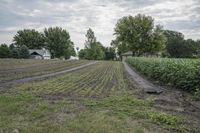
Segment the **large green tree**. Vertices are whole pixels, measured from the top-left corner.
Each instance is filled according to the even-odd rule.
[[[100,60],[104,59],[104,53],[103,48],[104,48],[102,44],[100,42],[96,42],[95,45],[92,46],[91,51],[92,54],[91,54],[94,60]]]
[[[111,45],[113,48],[117,49],[117,54],[120,55],[123,53],[130,51],[129,47],[128,47],[127,43],[125,43],[121,41],[120,42],[117,38],[114,40],[112,40]]]
[[[91,48],[95,45],[93,44],[96,44],[96,38],[92,29],[90,27],[87,31],[86,35],[85,48]]]
[[[141,55],[145,53],[156,53],[161,51],[165,46],[165,38],[163,34],[160,26],[154,26],[154,20],[152,17],[139,14],[135,16],[127,16],[120,19],[118,21],[114,30],[115,30],[114,36],[115,34],[116,38],[116,45],[119,51],[124,51],[120,49],[123,49],[131,51],[137,55]]]
[[[104,59],[107,60],[114,60],[116,56],[115,51],[116,50],[112,47],[106,47],[104,50],[105,54]]]
[[[15,35],[13,40],[16,46],[19,47],[23,46],[24,45],[28,47],[30,49],[39,49],[43,47],[44,45],[44,38],[42,34],[42,33],[39,32],[34,29],[25,29],[23,30],[19,30],[16,35]]]
[[[200,57],[200,40],[197,40],[195,44],[195,55],[198,57]]]
[[[68,32],[65,30],[59,27],[51,27],[49,28],[45,28],[44,30],[45,42],[46,40],[45,44],[50,51],[53,57],[54,57],[58,58],[62,56],[66,56],[68,59],[70,55],[73,55],[70,53],[74,53],[71,51],[74,51],[74,46],[71,40],[70,41],[70,36]]]
[[[166,38],[163,33],[162,26],[158,25],[157,25],[154,30],[152,34],[151,41],[150,40],[151,44],[147,46],[146,47],[146,51],[144,49],[144,52],[149,52],[149,53],[153,54],[163,51],[166,46]]]
[[[189,51],[193,53],[191,54],[192,56],[193,57],[200,57],[200,40],[195,41],[191,39],[187,39],[186,41],[185,39],[185,45],[186,45],[190,48],[187,48],[191,50]]]
[[[86,49],[81,49],[78,54],[79,58],[81,59],[85,59],[86,57],[86,51],[87,53]]]
[[[69,46],[65,51],[64,55],[65,59],[69,59],[71,55],[72,56],[76,56],[76,52],[74,48],[74,43],[72,41],[70,46],[69,44]]]
[[[86,38],[87,38],[85,42],[85,50],[80,51],[79,53],[79,57],[83,55],[84,55],[85,60],[86,59],[93,60],[99,60],[104,59],[104,55],[103,46],[101,43],[96,41],[96,38],[93,31],[91,31],[93,30],[89,28],[89,29],[86,34]]]
[[[180,58],[193,57],[193,54],[195,54],[195,44],[196,42],[191,39],[186,40],[184,39],[184,35],[181,33],[176,31],[166,30],[164,31],[164,35],[165,35],[167,39],[166,46],[166,53],[170,56],[168,57]]]

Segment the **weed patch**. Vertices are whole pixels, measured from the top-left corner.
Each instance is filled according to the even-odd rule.
[[[176,128],[182,127],[182,125],[183,119],[177,116],[176,116],[162,112],[156,112],[151,110],[153,103],[151,100],[142,100],[134,98],[130,96],[124,96],[118,97],[120,96],[116,97],[112,97],[106,98],[100,101],[87,101],[85,102],[86,106],[92,109],[93,110],[102,110],[102,109],[111,111],[110,113],[115,115],[122,119],[124,119],[128,117],[131,117],[139,119],[145,119],[157,124],[164,126],[168,126],[169,128],[178,127]]]

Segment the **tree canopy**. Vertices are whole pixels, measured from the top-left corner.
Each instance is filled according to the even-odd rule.
[[[85,59],[86,55],[86,49],[81,49],[78,54],[79,58],[81,59]]]
[[[91,28],[89,28],[86,34],[85,49],[81,50],[79,53],[79,58],[93,60],[99,60],[104,59],[104,55],[103,46],[101,43],[96,41],[96,37],[95,37],[94,33]]]
[[[28,47],[30,49],[39,49],[43,47],[44,45],[44,38],[42,33],[40,33],[34,29],[25,29],[23,30],[19,30],[16,35],[15,35],[13,40],[16,46],[20,47],[24,45]]]
[[[72,52],[69,50],[73,50],[74,52],[74,46],[71,40],[70,41],[70,36],[68,32],[65,30],[59,27],[51,27],[49,28],[45,28],[44,30],[44,34],[46,46],[50,51],[53,57],[60,58],[58,57],[65,56],[67,54],[69,54],[65,52]],[[65,57],[69,57],[68,55]],[[70,53],[69,55],[71,55]]]
[[[65,50],[64,55],[65,59],[69,59],[71,55],[72,56],[76,56],[76,52],[74,48],[74,43],[72,41],[70,46],[69,44],[69,47]]]
[[[24,45],[20,47],[17,47],[13,44],[11,44],[8,48],[8,45],[6,44],[1,44],[0,47],[0,58],[22,58],[26,59],[29,58],[29,52],[27,46]]]
[[[112,47],[108,47],[104,48],[104,54],[105,52],[104,59],[105,60],[114,60],[116,58],[115,49]]]
[[[51,54],[54,59],[54,57],[58,58],[63,57],[68,58],[72,55],[75,55],[74,45],[72,41],[70,40],[70,36],[68,32],[65,30],[59,27],[51,27],[49,28],[45,28],[43,33],[41,33],[37,31],[34,29],[29,29],[19,30],[16,35],[15,35],[13,40],[16,47],[19,48],[26,46],[29,49],[38,49],[45,48],[49,49]],[[14,51],[16,51],[15,49]]]
[[[188,58],[195,57],[200,55],[199,51],[200,45],[199,41],[195,41],[191,39],[187,39],[187,40],[184,39],[184,35],[182,33],[175,31],[168,30],[164,30],[164,35],[165,35],[167,39],[166,46],[166,53],[169,57],[180,58]]]
[[[115,31],[114,35],[116,36],[116,39],[113,44],[118,48],[119,52],[122,52],[131,51],[137,55],[141,55],[145,53],[155,53],[160,51],[164,48],[165,44],[165,38],[163,34],[162,33],[162,27],[160,26],[154,26],[154,20],[152,17],[139,14],[135,16],[127,16],[120,19],[118,21],[114,30]]]
[[[87,31],[86,35],[85,48],[88,48],[89,49],[93,47],[95,45],[92,45],[96,43],[96,38],[92,29],[90,27]]]

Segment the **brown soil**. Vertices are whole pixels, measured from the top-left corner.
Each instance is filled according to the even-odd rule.
[[[180,90],[173,89],[171,88],[167,88],[162,94],[155,96],[154,100],[155,104],[154,105],[155,109],[157,109],[163,111],[170,112],[173,114],[180,115],[184,117],[185,117],[187,123],[190,124],[191,124],[196,127],[200,127],[200,102],[198,101],[194,101],[191,95],[192,94],[189,94]]]

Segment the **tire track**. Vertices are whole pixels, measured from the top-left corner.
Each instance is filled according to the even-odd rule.
[[[123,62],[125,70],[129,73],[134,81],[142,88],[143,88],[146,93],[155,93],[159,94],[163,92],[163,91],[164,90],[159,87],[151,83],[142,77],[138,74],[132,69],[131,69],[127,63],[125,62]]]
[[[36,76],[25,78],[14,80],[3,83],[0,83],[0,91],[5,89],[12,85],[14,85],[27,82],[41,80],[46,79],[50,77],[58,76],[66,73],[74,71],[87,67],[96,63],[98,62],[96,61],[94,62],[93,62],[79,66],[65,70],[61,71],[48,74],[37,76]]]

